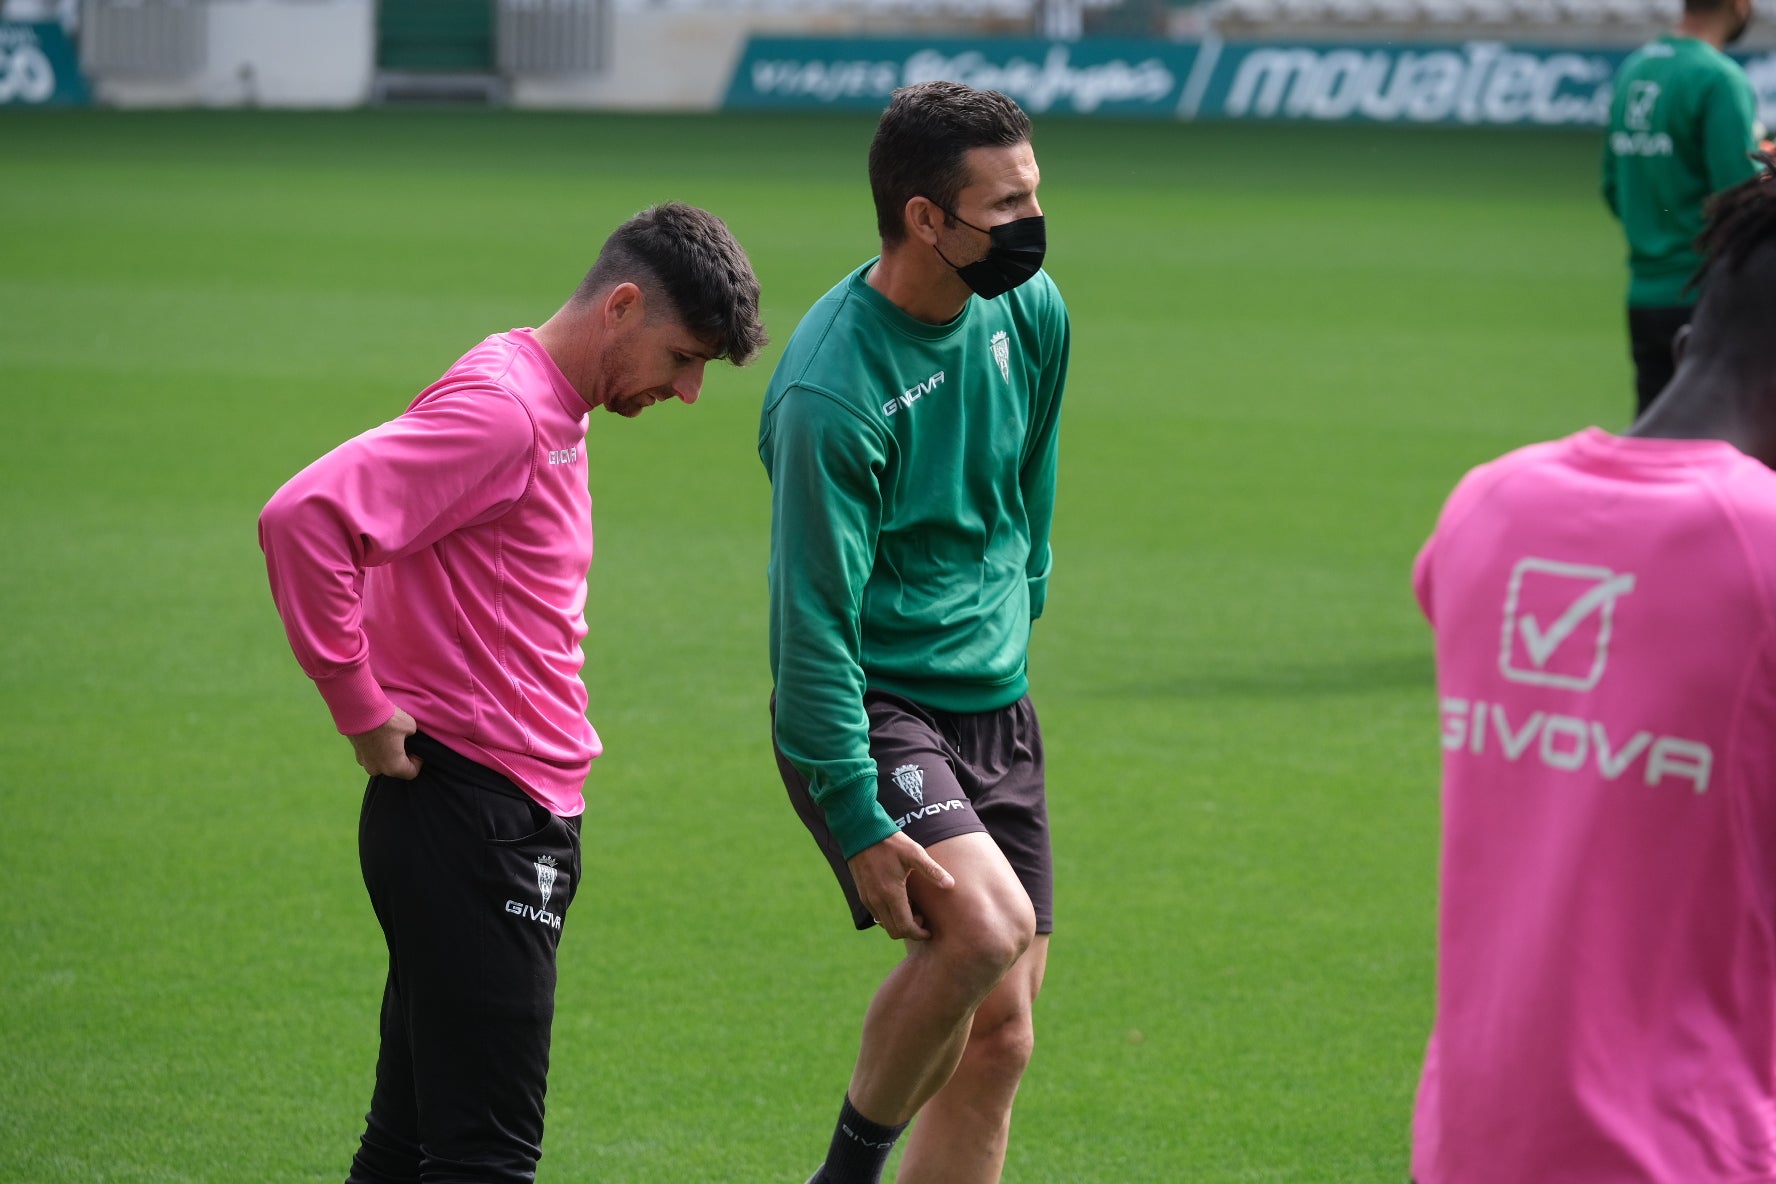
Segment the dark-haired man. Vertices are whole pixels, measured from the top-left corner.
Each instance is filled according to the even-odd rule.
[[[941,81],[897,90],[879,124],[868,159],[882,249],[814,305],[790,342],[765,395],[759,449],[773,485],[770,652],[775,683],[774,740],[788,794],[834,870],[859,930],[878,922],[907,952],[870,1003],[854,1071],[818,1182],[874,1184],[902,1128],[919,1114],[898,1174],[902,1184],[991,1184],[1002,1172],[1014,1096],[1032,1049],[1032,1007],[1042,980],[1052,924],[1052,879],[1041,734],[1026,690],[1027,645],[1048,581],[1058,422],[1069,351],[1068,312],[1042,266],[1045,238],[1028,117],[1006,96]]]
[[[1776,179],[1766,175],[1717,196],[1708,215],[1700,296],[1673,381],[1624,437],[1595,429],[1517,451],[1469,473],[1452,494],[1414,569],[1416,592],[1435,632],[1443,753],[1443,822],[1436,1016],[1418,1092],[1412,1170],[1418,1184],[1562,1181],[1571,1184],[1730,1184],[1776,1180],[1776,528],[1776,211]]]
[[[1636,378],[1637,408],[1642,412],[1673,375],[1672,340],[1688,319],[1695,296],[1686,287],[1699,262],[1693,243],[1701,227],[1703,204],[1710,195],[1755,175],[1751,153],[1758,149],[1762,130],[1757,120],[1755,92],[1741,67],[1721,51],[1743,35],[1752,17],[1753,0],[1686,0],[1676,31],[1636,50],[1618,70],[1604,148],[1602,186],[1605,201],[1622,226],[1629,249],[1628,328]]]
[[[363,877],[390,950],[375,1089],[349,1183],[532,1181],[540,1152],[559,937],[582,877],[579,826],[589,762],[601,752],[580,677],[592,535],[585,440],[592,409],[632,417],[658,401],[696,401],[709,359],[746,363],[763,344],[756,282],[746,255],[714,214],[669,202],[639,213],[612,233],[575,295],[540,327],[491,335],[459,360],[395,419],[342,444],[291,479],[268,503],[259,522],[273,596],[293,648],[370,777],[359,827]]]

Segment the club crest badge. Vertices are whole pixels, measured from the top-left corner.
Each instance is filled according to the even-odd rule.
[[[995,333],[990,340],[992,354],[1005,381],[1009,382],[1009,339],[1007,333],[1002,330]]]
[[[551,856],[541,856],[535,862],[538,884],[542,904],[546,906],[550,899],[557,877],[556,859]]]
[[[923,769],[915,764],[907,764],[895,768],[891,775],[895,785],[917,805],[923,806]]]

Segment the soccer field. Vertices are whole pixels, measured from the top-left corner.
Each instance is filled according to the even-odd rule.
[[[1048,737],[1059,921],[1005,1180],[1011,1184],[1404,1182],[1410,1106],[1432,995],[1437,750],[1429,639],[1408,591],[1410,558],[1461,471],[1517,443],[1625,420],[1632,403],[1620,315],[1621,247],[1595,190],[1596,139],[1582,135],[1037,121],[1050,264],[1075,316],[1051,595],[1032,650],[1032,685]],[[864,155],[873,119],[414,113],[86,113],[0,116],[0,969],[0,1181],[28,1183],[340,1180],[369,1097],[384,952],[355,864],[361,776],[289,652],[267,594],[254,517],[285,477],[343,438],[391,416],[477,339],[552,313],[618,220],[668,196],[720,212],[752,254],[778,346],[809,303],[874,248]],[[825,1149],[869,991],[897,953],[878,933],[854,935],[828,873],[786,803],[768,749],[764,603],[769,491],[753,445],[775,347],[753,368],[713,367],[698,405],[593,420],[588,440],[597,531],[586,676],[606,751],[587,786],[586,881],[564,931],[544,1184],[800,1184]]]

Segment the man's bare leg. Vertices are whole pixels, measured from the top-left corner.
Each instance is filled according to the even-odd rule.
[[[1033,1006],[1045,972],[1049,938],[1038,935],[1018,962],[976,1011],[961,1060],[945,1085],[926,1102],[908,1140],[897,1178],[898,1184],[996,1184],[1000,1180],[1008,1142],[1012,1104],[1034,1047]]]
[[[965,1054],[976,1011],[1022,958],[1034,937],[1035,915],[1025,891],[997,846],[985,833],[960,835],[933,845],[929,854],[954,876],[954,886],[941,889],[915,876],[907,883],[912,903],[931,935],[927,940],[906,942],[907,955],[878,989],[866,1016],[860,1052],[847,1096],[856,1113],[884,1128],[900,1127],[949,1081]]]

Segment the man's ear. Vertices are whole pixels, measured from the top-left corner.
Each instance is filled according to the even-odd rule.
[[[608,330],[637,323],[645,316],[645,297],[636,283],[626,281],[616,285],[606,293],[601,308],[602,317]]]
[[[903,211],[903,218],[909,236],[928,245],[935,245],[948,217],[931,199],[921,196],[916,196],[909,199]]]

